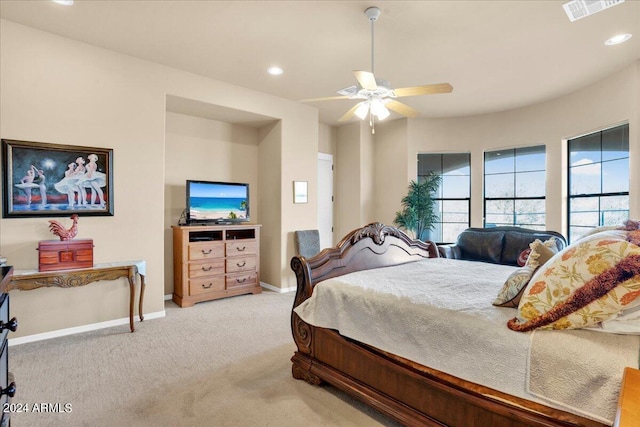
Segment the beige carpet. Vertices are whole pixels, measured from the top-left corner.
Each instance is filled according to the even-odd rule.
[[[249,295],[196,304],[193,308],[181,309],[171,302],[166,303],[166,317],[136,324],[136,333],[130,334],[127,325],[92,332],[10,347],[10,369],[15,375],[18,391],[12,402],[26,403],[32,408],[34,403],[71,404],[71,411],[59,413],[16,413],[12,415],[12,427],[39,426],[349,426],[398,425],[389,419],[330,387],[317,387],[292,378],[290,358],[295,349],[289,326],[290,312],[294,294],[263,293],[258,295]]]

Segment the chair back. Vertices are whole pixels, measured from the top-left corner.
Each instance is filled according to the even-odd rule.
[[[296,254],[304,257],[309,258],[314,256],[320,252],[320,247],[319,230],[299,230],[294,233],[295,246]]]

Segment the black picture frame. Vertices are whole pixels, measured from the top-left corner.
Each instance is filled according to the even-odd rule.
[[[114,216],[113,177],[113,149],[37,142],[2,139],[3,189],[3,218],[40,217],[59,217],[75,214],[82,216]]]

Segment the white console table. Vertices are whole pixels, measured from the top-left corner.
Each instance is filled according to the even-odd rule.
[[[140,275],[140,281],[141,285],[139,301],[139,315],[140,321],[144,321],[143,310],[143,301],[145,286],[146,262],[141,260],[130,261],[96,264],[90,268],[41,272],[34,270],[14,270],[13,274],[7,287],[7,291],[16,289],[23,290],[31,290],[43,287],[52,287],[69,288],[83,286],[102,280],[113,280],[123,277],[127,277],[130,285],[130,299],[129,306],[130,328],[131,332],[135,332],[134,323],[134,308],[136,275]]]

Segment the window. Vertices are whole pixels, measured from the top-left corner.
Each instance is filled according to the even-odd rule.
[[[568,168],[568,209],[569,241],[573,241],[595,227],[622,224],[629,216],[629,124],[568,140],[569,163]]]
[[[545,146],[528,147],[485,152],[484,161],[484,210],[485,216],[484,223],[485,227],[509,225],[541,230],[545,230],[545,162],[546,158]]]
[[[434,224],[434,229],[424,238],[440,243],[446,243],[455,242],[459,233],[470,226],[470,153],[452,153],[450,154],[418,154],[418,182],[431,172],[442,177],[442,182],[434,198],[436,203],[435,208],[440,220]]]

